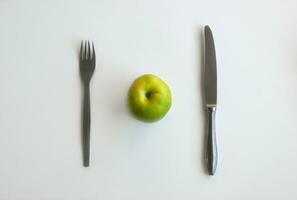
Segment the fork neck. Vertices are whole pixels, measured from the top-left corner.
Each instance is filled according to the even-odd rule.
[[[89,88],[90,82],[91,81],[85,81],[84,80],[83,85],[85,89]]]
[[[90,90],[89,83],[84,83],[84,87],[83,85],[84,89],[83,90],[84,92],[85,98],[88,98],[89,100]]]

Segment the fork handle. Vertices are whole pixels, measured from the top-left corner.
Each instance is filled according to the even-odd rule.
[[[86,168],[87,167],[89,166],[90,154],[90,125],[91,121],[90,108],[90,92],[89,83],[85,83],[87,84],[84,84],[84,91],[83,110],[83,133],[83,164]]]

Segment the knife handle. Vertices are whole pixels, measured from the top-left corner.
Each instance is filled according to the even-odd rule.
[[[83,133],[83,164],[86,168],[87,167],[89,166],[90,154],[90,125],[91,121],[90,108],[90,91],[89,84],[85,84],[84,87],[84,92],[83,111],[83,125],[82,123]]]
[[[212,106],[211,107],[207,107],[208,121],[207,139],[206,154],[206,158],[207,168],[209,175],[214,175],[217,167],[218,154],[216,136],[215,123],[215,119],[216,107]]]

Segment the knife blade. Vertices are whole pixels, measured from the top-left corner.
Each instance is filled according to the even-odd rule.
[[[209,175],[214,175],[217,168],[218,154],[216,137],[215,122],[215,118],[217,102],[217,70],[216,57],[214,40],[212,32],[208,25],[204,27],[205,49],[205,65],[204,74],[205,94],[205,98],[207,113],[207,133],[206,156],[206,164]]]

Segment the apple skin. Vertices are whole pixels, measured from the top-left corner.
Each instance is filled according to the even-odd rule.
[[[130,87],[128,95],[128,104],[133,115],[140,120],[147,122],[154,122],[159,120],[164,117],[169,110],[171,106],[171,92],[169,88],[166,83],[156,76],[151,74],[146,74],[139,77],[134,81]]]

